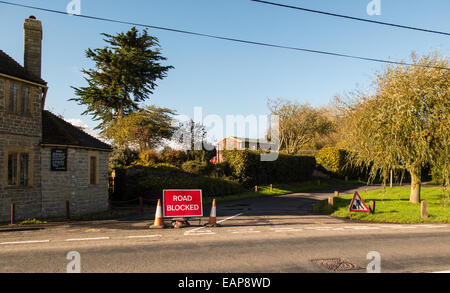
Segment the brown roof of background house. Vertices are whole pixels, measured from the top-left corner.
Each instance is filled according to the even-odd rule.
[[[111,151],[111,146],[88,134],[79,128],[69,123],[46,110],[44,110],[42,114],[43,138],[42,137],[43,144],[56,145],[73,146],[85,148],[102,149],[100,150]]]
[[[0,49],[0,73],[15,77],[29,81],[44,85],[48,85],[47,84],[43,79],[34,77],[25,70],[25,68],[4,52]]]

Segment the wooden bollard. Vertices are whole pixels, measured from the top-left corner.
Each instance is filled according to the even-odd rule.
[[[69,221],[71,217],[70,212],[70,204],[69,200],[66,200],[66,217]]]
[[[11,225],[14,225],[15,223],[15,204],[13,203],[11,203]]]
[[[328,199],[328,206],[330,210],[333,210],[334,202],[334,197],[330,196]]]
[[[274,191],[273,190],[273,187],[271,183],[270,185],[270,192]]]
[[[375,212],[375,201],[370,201],[369,204],[369,209],[371,214],[374,214]]]
[[[258,187],[259,186],[255,185],[255,190],[256,194],[258,191]]]
[[[428,218],[428,204],[426,200],[423,200],[421,203],[421,218],[426,219],[424,218]]]
[[[339,197],[339,191],[334,191],[334,197]]]
[[[139,210],[142,214],[144,212],[143,207],[143,198],[141,197],[139,197]]]

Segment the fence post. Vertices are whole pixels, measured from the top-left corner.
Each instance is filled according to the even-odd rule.
[[[371,214],[374,214],[375,212],[375,201],[370,201],[369,204],[369,209]]]
[[[258,191],[258,187],[259,186],[255,185],[255,190],[256,194]]]
[[[334,202],[334,197],[330,196],[328,199],[328,206],[330,210],[333,210]]]
[[[70,201],[68,200],[66,200],[66,217],[69,221],[71,217],[70,212]]]
[[[339,197],[339,191],[334,191],[334,197]]]
[[[426,219],[424,218],[428,218],[428,205],[426,200],[423,200],[421,203],[421,218]]]
[[[11,225],[14,225],[15,223],[15,205],[12,201],[11,206]]]
[[[142,214],[144,212],[143,207],[143,198],[141,197],[139,197],[139,210]]]
[[[273,190],[273,186],[274,185],[270,184],[270,192],[274,191]]]

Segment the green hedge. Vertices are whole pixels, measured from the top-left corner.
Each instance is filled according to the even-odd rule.
[[[325,147],[318,152],[316,156],[316,161],[319,169],[328,173],[333,177],[344,178],[346,176],[350,179],[367,178],[368,176],[367,171],[362,168],[357,168],[352,166],[349,161],[349,152],[345,150],[334,147]]]
[[[247,186],[251,186],[257,184],[286,183],[305,181],[311,179],[314,168],[316,164],[314,157],[308,156],[301,156],[282,154],[280,153],[278,157],[275,161],[261,161],[261,152],[245,150],[231,150],[223,152],[225,159],[228,164],[231,176]]]
[[[146,167],[140,166],[116,170],[115,191],[111,200],[121,201],[133,199],[139,197],[143,197],[149,199],[161,198],[163,189],[202,189],[203,196],[210,197],[222,196],[236,194],[244,190],[242,186],[236,182],[230,180],[214,178],[192,174],[184,171],[179,168],[166,164],[159,164],[158,167],[152,166]]]

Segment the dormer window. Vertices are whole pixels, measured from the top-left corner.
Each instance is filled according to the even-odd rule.
[[[31,115],[31,100],[30,95],[31,91],[30,87],[11,81],[9,81],[8,106],[8,112],[10,113],[22,115]]]

